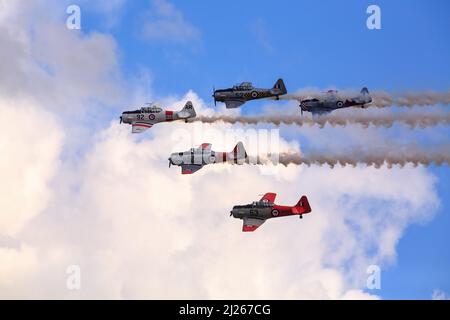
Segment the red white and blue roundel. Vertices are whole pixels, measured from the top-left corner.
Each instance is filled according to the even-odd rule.
[[[155,119],[155,115],[154,114],[150,114],[149,117],[150,120],[154,120]]]

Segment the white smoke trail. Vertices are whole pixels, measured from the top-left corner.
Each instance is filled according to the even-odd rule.
[[[440,104],[444,104],[445,105],[450,104],[450,91],[441,93],[437,92],[408,93],[400,95],[392,95],[386,92],[376,92],[371,95],[373,99],[372,105],[379,108],[394,106],[410,107],[417,106],[428,106]]]
[[[312,165],[327,165],[332,168],[337,165],[344,166],[350,165],[355,166],[359,164],[363,164],[379,168],[385,165],[390,169],[395,165],[402,167],[408,164],[416,166],[421,165],[427,166],[431,164],[438,166],[445,164],[450,166],[450,145],[446,145],[439,148],[435,148],[431,150],[422,149],[416,146],[405,149],[400,148],[388,147],[375,150],[368,150],[364,151],[357,148],[349,152],[341,153],[330,151],[313,152],[309,154],[303,154],[292,152],[288,152],[280,153],[278,158],[271,159],[255,157],[249,157],[246,162],[252,164],[266,165],[279,163],[286,166],[290,164],[303,165],[311,166]]]
[[[410,128],[436,126],[440,124],[445,125],[450,124],[450,113],[439,110],[432,112],[414,112],[392,113],[379,114],[367,113],[342,114],[338,113],[333,113],[314,118],[308,118],[295,115],[280,115],[274,114],[250,116],[231,116],[225,115],[199,116],[191,121],[199,121],[205,123],[223,122],[233,124],[242,124],[246,125],[251,124],[268,123],[276,125],[284,124],[289,125],[296,125],[300,126],[307,125],[312,126],[317,125],[322,128],[327,124],[334,126],[346,126],[350,124],[359,124],[365,127],[372,125],[376,127],[382,126],[386,127],[390,127],[395,123],[401,123],[409,126]]]

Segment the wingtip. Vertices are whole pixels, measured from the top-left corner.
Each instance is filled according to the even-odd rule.
[[[254,226],[243,225],[242,232],[251,232],[255,231],[258,227],[259,226],[256,226],[252,225]]]

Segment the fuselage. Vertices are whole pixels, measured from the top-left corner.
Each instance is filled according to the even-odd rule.
[[[244,100],[248,101],[251,100],[272,97],[282,93],[278,93],[271,89],[252,88],[246,89],[241,89],[229,88],[227,89],[223,89],[215,90],[213,96],[215,100],[222,102],[233,99],[240,100]]]
[[[192,164],[199,165],[203,165],[220,162],[225,162],[227,158],[225,152],[219,152],[203,150],[199,148],[192,148],[191,150],[183,152],[176,153],[172,153],[169,158],[170,163],[173,165]]]
[[[245,218],[254,218],[266,220],[266,219],[285,216],[300,214],[300,211],[297,211],[295,205],[294,207],[288,206],[276,205],[272,203],[262,201],[258,201],[251,204],[243,205],[237,205],[232,208],[231,213],[234,218],[244,219]]]
[[[159,109],[154,109],[152,110],[144,111],[140,110],[130,111],[126,111],[122,113],[122,121],[125,123],[131,124],[134,122],[145,122],[153,124],[160,122],[178,120],[179,118],[177,112]]]
[[[175,153],[172,153],[169,158],[170,165],[205,165],[209,164],[216,163],[230,162],[237,163],[245,160],[245,155],[239,155],[234,152],[218,152],[210,150],[206,150],[201,148],[193,148],[188,151]]]

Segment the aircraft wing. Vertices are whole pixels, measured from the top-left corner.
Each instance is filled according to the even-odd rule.
[[[331,113],[332,110],[328,109],[317,108],[313,108],[311,111],[311,112],[314,118],[315,117],[316,117],[330,113]]]
[[[250,218],[244,218],[243,221],[243,226],[242,231],[245,232],[250,232],[254,231],[266,221],[262,219]]]
[[[140,133],[152,127],[152,124],[143,122],[133,122],[132,125],[132,133]]]
[[[195,165],[191,164],[189,165],[181,165],[182,169],[182,174],[192,174],[199,170],[204,166],[202,165]]]
[[[266,193],[261,199],[260,201],[265,201],[269,202],[274,203],[276,197],[276,193]]]
[[[225,101],[224,101],[226,105],[226,108],[236,108],[240,106],[246,102],[243,100],[227,100]]]
[[[208,143],[202,143],[201,145],[201,149],[205,151],[210,151],[211,149],[212,144]]]

